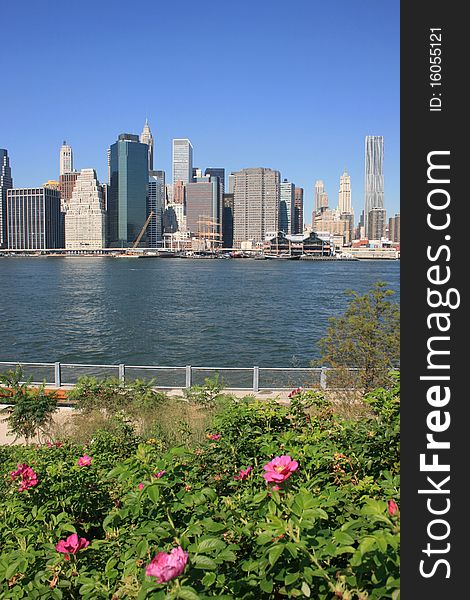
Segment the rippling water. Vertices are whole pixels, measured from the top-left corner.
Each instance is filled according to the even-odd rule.
[[[325,333],[329,317],[339,315],[347,305],[345,290],[350,289],[363,293],[377,280],[385,281],[399,295],[399,261],[310,262],[294,261],[218,260],[51,257],[0,259],[0,361],[111,363],[182,366],[187,364],[207,366],[308,366],[310,359],[317,357],[317,342]]]

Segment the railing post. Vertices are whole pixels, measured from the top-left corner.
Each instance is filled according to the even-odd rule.
[[[55,386],[59,388],[60,386],[61,388],[61,363],[59,362],[55,362],[54,367],[54,374]]]
[[[186,379],[185,386],[186,388],[190,388],[192,384],[192,367],[189,365],[187,365],[186,368]]]
[[[253,369],[253,392],[257,393],[258,391],[259,393],[259,366],[254,366]]]
[[[125,382],[125,364],[119,364],[119,379],[121,382]]]
[[[320,379],[320,385],[321,389],[326,390],[327,386],[327,381],[326,368],[324,367],[321,368]]]

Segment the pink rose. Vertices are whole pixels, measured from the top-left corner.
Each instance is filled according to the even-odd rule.
[[[73,533],[65,540],[61,540],[57,543],[56,548],[57,552],[65,554],[65,560],[70,560],[70,554],[75,555],[77,551],[86,548],[90,542],[84,538],[79,538],[77,534]]]
[[[238,475],[234,476],[234,480],[246,480],[249,474],[252,470],[252,468],[251,466],[244,470],[240,470]]]
[[[267,482],[281,483],[289,478],[292,473],[298,469],[298,462],[290,458],[292,457],[286,455],[275,457],[275,458],[263,467],[266,472],[263,476]]]
[[[390,516],[394,516],[398,513],[399,509],[397,504],[393,501],[395,500],[390,499],[388,502],[388,511],[390,515]]]
[[[143,483],[139,483],[138,486],[137,486],[139,490],[142,490],[145,486],[145,484]]]
[[[80,466],[88,466],[90,465],[92,461],[91,457],[87,455],[83,455],[83,456],[79,458],[77,463],[79,467]]]
[[[289,398],[291,398],[295,395],[300,394],[302,392],[302,388],[300,387],[293,389],[288,395]]]
[[[217,440],[221,438],[221,434],[207,434],[207,438],[211,440]]]
[[[154,477],[157,478],[161,478],[166,472],[165,470],[161,470],[158,472],[153,474]]]
[[[146,569],[146,575],[156,577],[158,583],[163,583],[169,581],[182,574],[187,563],[188,557],[188,553],[183,551],[184,550],[179,546],[172,549],[170,553],[159,552],[147,566]]]
[[[13,481],[19,477],[22,479],[19,483],[18,491],[22,492],[32,487],[36,486],[38,482],[37,475],[33,469],[29,465],[25,464],[17,464],[17,470],[10,472],[10,476],[12,481]]]

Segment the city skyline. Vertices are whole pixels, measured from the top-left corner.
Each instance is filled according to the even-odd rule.
[[[172,42],[176,7],[141,1],[131,12],[118,2],[119,10],[111,10],[108,2],[93,5],[85,0],[80,11],[67,23],[58,3],[52,2],[41,12],[26,6],[6,5],[5,56],[13,91],[0,99],[0,115],[3,114],[0,147],[8,148],[16,187],[36,186],[49,179],[58,179],[57,150],[64,138],[73,147],[75,168],[95,168],[99,181],[107,181],[107,149],[121,131],[140,132],[147,117],[155,140],[154,169],[164,170],[171,181],[171,139],[189,138],[194,146],[194,165],[202,168],[208,165],[224,167],[228,173],[257,166],[279,170],[282,177],[304,189],[305,215],[312,214],[314,184],[317,179],[323,180],[331,197],[337,193],[337,180],[345,168],[351,177],[353,210],[358,216],[364,204],[363,143],[365,135],[383,135],[386,140],[384,163],[385,183],[385,204],[390,214],[399,212],[399,15],[398,2],[353,4],[338,0],[327,6],[309,2],[295,3],[286,18],[283,2],[240,3],[236,12],[222,8],[223,26],[215,32],[207,15],[222,9],[213,2],[202,1],[197,29],[191,4],[183,1],[178,12],[178,34],[186,43],[180,46]],[[45,76],[72,68],[74,76],[68,80],[67,102],[51,91],[44,95],[42,84]],[[38,27],[57,41],[38,53],[33,42]],[[158,38],[140,35],[143,17],[160,22]],[[122,34],[130,41],[117,61],[110,60],[109,49]],[[180,67],[189,47],[191,67],[181,76]],[[126,76],[126,85],[116,94],[112,83]],[[31,93],[25,96],[15,93],[26,80]],[[89,44],[83,46],[81,34],[86,26]],[[289,89],[281,83],[288,74],[293,84]],[[89,103],[88,89],[100,90]],[[204,73],[220,73],[217,83]],[[63,41],[67,41],[67,55],[59,52]],[[157,68],[152,78],[149,56]],[[88,6],[94,15],[93,23],[87,18]],[[312,36],[312,23],[322,22]],[[250,8],[250,19],[246,19],[246,7]],[[282,30],[283,44],[278,42]]]

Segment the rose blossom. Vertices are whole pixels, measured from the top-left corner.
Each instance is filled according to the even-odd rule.
[[[207,438],[211,440],[217,440],[221,438],[221,434],[207,434]]]
[[[57,552],[65,554],[65,560],[70,560],[70,554],[75,555],[77,551],[86,548],[90,542],[84,538],[79,538],[77,534],[75,533],[69,536],[66,540],[61,540],[57,543],[56,548]]]
[[[295,395],[301,393],[303,388],[299,387],[294,389],[290,392],[289,391],[288,397],[291,398]]]
[[[289,478],[292,473],[298,468],[298,462],[291,459],[291,457],[287,455],[286,455],[276,457],[262,468],[266,469],[266,473],[263,476],[267,482],[281,483]]]
[[[32,487],[36,486],[38,482],[37,475],[33,469],[29,465],[25,464],[17,464],[17,470],[10,472],[10,477],[13,482],[17,477],[21,477],[21,480],[19,484],[18,491],[22,492]]]
[[[158,583],[164,583],[181,575],[185,568],[188,558],[188,553],[183,551],[184,550],[179,546],[172,549],[170,553],[159,552],[147,566],[146,569],[146,575],[156,577]]]
[[[161,470],[158,472],[153,474],[154,477],[157,478],[161,478],[166,472],[166,470]]]
[[[80,466],[88,466],[90,465],[92,461],[91,457],[86,454],[79,458],[77,464]]]
[[[388,502],[388,511],[391,516],[395,516],[398,512],[399,510],[398,505],[393,501],[395,500],[390,499]]]
[[[234,476],[234,480],[246,480],[249,474],[252,470],[252,468],[250,465],[248,468],[244,470],[240,470],[238,475]]]
[[[138,486],[137,486],[139,490],[142,490],[145,486],[145,484],[143,483],[139,483]]]

